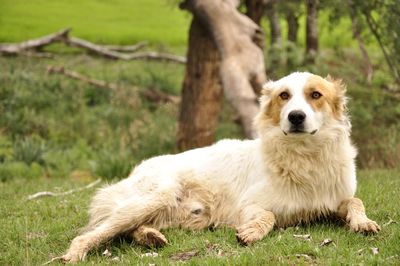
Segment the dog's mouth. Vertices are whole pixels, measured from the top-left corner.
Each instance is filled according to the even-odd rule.
[[[298,128],[294,128],[287,132],[283,130],[283,132],[285,135],[292,134],[309,134],[314,135],[316,134],[318,130],[316,129],[310,132],[308,132],[303,129]]]

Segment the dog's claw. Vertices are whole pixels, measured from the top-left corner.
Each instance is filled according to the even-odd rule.
[[[245,246],[250,245],[259,240],[262,239],[263,235],[256,228],[249,226],[244,225],[244,226],[239,227],[237,230],[236,236],[237,240],[240,244]]]
[[[361,233],[366,234],[374,234],[378,233],[381,229],[379,225],[374,221],[367,218],[364,219],[364,220],[350,223],[350,230]]]

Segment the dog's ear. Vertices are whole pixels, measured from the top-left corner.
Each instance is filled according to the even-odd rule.
[[[347,117],[347,102],[348,100],[346,96],[347,87],[345,83],[344,83],[342,79],[335,79],[329,75],[327,75],[326,80],[330,82],[334,85],[335,93],[335,97],[336,95],[334,102],[336,114],[339,116],[337,117],[343,118]]]
[[[262,108],[268,104],[269,103],[272,92],[272,90],[273,86],[272,86],[274,82],[272,81],[267,81],[263,86],[261,92],[261,96],[259,100]]]

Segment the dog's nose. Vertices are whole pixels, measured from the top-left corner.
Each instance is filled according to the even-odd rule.
[[[306,115],[303,111],[297,110],[293,111],[291,111],[288,116],[288,120],[294,125],[299,125],[303,123],[306,117]]]

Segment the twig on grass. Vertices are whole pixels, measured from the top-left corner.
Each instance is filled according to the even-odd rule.
[[[87,76],[85,76],[77,72],[68,70],[67,71],[64,67],[50,66],[47,69],[47,73],[50,74],[61,74],[70,78],[82,81],[101,88],[105,88],[109,89],[114,90],[118,89],[118,85],[100,80],[94,79]]]
[[[90,77],[86,76],[74,71],[67,70],[63,67],[52,66],[48,66],[47,71],[48,74],[61,74],[67,77],[88,83],[98,87],[107,89],[116,90],[120,87],[117,84],[106,82],[102,80],[94,79]],[[144,97],[151,102],[164,103],[170,102],[176,104],[180,103],[180,97],[166,93],[162,91],[155,88],[151,88],[142,92],[141,92]]]
[[[42,264],[43,265],[47,265],[53,262],[58,260],[62,260],[62,256],[57,256],[59,257],[55,257],[48,261]]]
[[[83,187],[77,188],[78,189],[73,189],[63,192],[58,192],[60,193],[55,192],[47,191],[38,192],[27,197],[27,200],[31,200],[36,199],[41,197],[50,196],[65,196],[74,193],[84,190],[89,189],[95,186],[101,182],[101,179],[97,179],[97,180]]]

